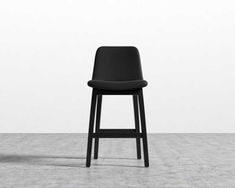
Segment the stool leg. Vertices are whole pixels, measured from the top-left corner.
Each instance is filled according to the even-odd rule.
[[[133,95],[133,102],[134,110],[135,124],[135,128],[137,133],[141,132],[140,131],[139,128],[140,130],[139,125],[139,117],[138,102],[138,97],[137,95]],[[136,143],[137,155],[137,159],[141,159],[141,151],[140,138],[136,138]]]
[[[95,131],[97,132],[100,128],[100,119],[101,113],[102,99],[102,95],[98,95],[97,105],[96,118],[96,124]],[[95,138],[95,142],[94,153],[94,159],[98,159],[98,152],[99,142],[99,138]]]
[[[144,104],[143,93],[142,89],[138,92],[139,94],[139,100],[140,112],[141,122],[141,126],[143,137],[143,145],[144,155],[144,159],[145,167],[149,167],[149,161],[148,150],[147,137],[146,124],[145,115]]]
[[[96,100],[96,92],[93,88],[91,103],[90,113],[89,128],[88,135],[87,152],[86,163],[86,167],[90,167],[91,160],[92,144],[92,138],[94,137],[92,137],[94,126],[94,118],[95,114]]]

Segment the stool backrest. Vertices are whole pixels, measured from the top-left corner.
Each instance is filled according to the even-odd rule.
[[[95,61],[92,80],[117,81],[141,80],[143,79],[140,58],[138,50],[136,47],[126,46],[106,46],[102,47],[99,47],[96,52]]]

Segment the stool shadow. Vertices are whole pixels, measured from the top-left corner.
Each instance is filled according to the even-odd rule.
[[[74,167],[78,167],[85,168],[85,163],[84,161],[81,163],[77,163],[77,161],[74,162],[74,160],[78,160],[80,159],[84,160],[85,158],[86,157],[76,157],[66,156],[48,155],[33,155],[21,154],[23,155],[15,154],[0,154],[0,163],[6,163],[13,164],[11,163],[24,164],[32,165],[49,166],[55,166]],[[61,162],[57,160],[62,160],[62,162]],[[73,160],[73,163],[71,163],[71,160]]]
[[[131,157],[133,158],[121,157],[104,157],[100,156],[99,159],[102,160],[110,161],[113,160],[114,162],[115,163],[109,164],[111,163],[106,164],[102,163],[95,163],[91,165],[98,166],[105,166],[109,167],[107,166],[114,167],[129,167],[142,168],[146,168],[143,166],[131,165],[119,164],[117,163],[116,165],[115,161],[119,160],[122,161],[127,161],[125,160],[131,161],[129,160],[134,161],[138,161],[138,162],[142,160],[135,158]]]
[[[146,167],[142,166],[131,165],[117,164],[99,164],[95,163],[97,164],[93,164],[91,165],[96,166],[111,167],[124,167],[131,168],[129,167],[134,168],[132,167],[137,168],[141,168],[146,169]]]
[[[105,159],[112,160],[139,160],[137,158],[133,158],[121,157],[99,157],[99,159],[102,159],[107,160]]]
[[[62,156],[54,155],[42,155],[16,154],[1,154],[0,152],[0,163],[11,164],[20,164],[31,165],[48,166],[69,167],[73,167],[86,168],[85,165],[85,161],[86,157],[80,157],[66,156],[60,155]],[[96,167],[100,166],[121,167],[130,167],[145,168],[142,166],[127,165],[121,164],[103,164],[93,163],[92,166],[96,166]],[[99,157],[100,160],[138,160],[135,158],[113,157],[112,157]],[[77,160],[83,160],[82,163]]]

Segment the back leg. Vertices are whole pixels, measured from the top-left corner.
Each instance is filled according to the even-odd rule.
[[[133,102],[134,110],[135,124],[135,128],[137,133],[141,132],[140,131],[139,128],[140,130],[139,125],[139,117],[138,102],[138,97],[137,95],[133,95]],[[137,155],[137,159],[141,159],[141,151],[140,138],[136,138],[136,143]]]
[[[97,107],[96,116],[96,125],[95,132],[97,132],[100,128],[100,119],[101,113],[102,99],[102,95],[98,95]],[[95,138],[95,142],[94,153],[94,159],[98,159],[98,154],[99,142],[99,138]]]

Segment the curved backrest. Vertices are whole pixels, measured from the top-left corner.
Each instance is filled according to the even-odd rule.
[[[94,69],[93,71],[93,75],[92,79],[95,80],[116,81],[140,80],[142,80],[143,79],[140,59],[139,53],[137,48],[135,47],[121,47],[107,46],[105,47],[99,47],[96,52]]]

